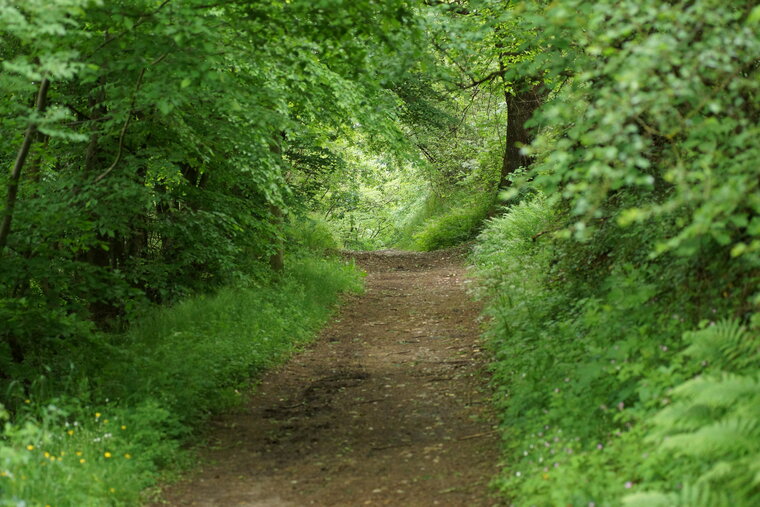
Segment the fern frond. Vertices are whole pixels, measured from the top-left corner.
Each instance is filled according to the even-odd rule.
[[[749,396],[760,396],[760,379],[727,373],[723,373],[720,377],[701,377],[687,382],[673,390],[673,394],[691,398],[691,403],[716,408],[730,407],[735,405],[740,399]]]
[[[738,456],[745,455],[750,451],[760,448],[760,434],[758,420],[733,417],[721,420],[701,428],[697,431],[668,437],[663,443],[664,448],[676,450],[684,454],[704,458],[712,456],[720,456],[731,455]]]
[[[737,319],[725,319],[701,330],[684,333],[683,339],[692,344],[683,352],[697,360],[706,361],[723,369],[732,369],[743,368],[757,362],[758,350],[757,337],[752,335]]]
[[[622,501],[625,507],[671,507],[677,504],[677,495],[657,492],[641,492],[624,497]]]

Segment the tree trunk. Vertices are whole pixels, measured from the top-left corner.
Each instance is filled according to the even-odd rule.
[[[26,130],[23,142],[19,150],[13,167],[8,185],[8,190],[5,210],[0,228],[0,257],[3,254],[11,229],[13,214],[18,195],[18,188],[21,174],[32,144],[38,131],[37,123],[31,121]],[[44,78],[40,84],[37,96],[35,109],[38,114],[45,110],[47,101],[47,94],[50,83],[48,79]]]
[[[278,273],[284,271],[284,249],[282,240],[278,237],[275,241],[275,251],[269,256],[269,264],[272,270]],[[272,222],[277,228],[281,228],[283,221],[283,213],[281,207],[274,205],[270,205],[270,211],[272,215]]]
[[[531,157],[522,154],[520,150],[522,145],[528,145],[533,141],[534,135],[526,128],[525,124],[532,116],[535,111],[541,104],[544,98],[543,87],[539,85],[522,88],[512,85],[516,88],[514,92],[510,92],[505,89],[505,96],[507,108],[507,123],[506,144],[500,176],[499,188],[503,189],[510,185],[509,176],[521,167],[528,166],[532,161]]]
[[[280,273],[284,271],[284,248],[283,241],[278,233],[275,238],[275,249],[269,258],[269,265],[273,271]],[[282,229],[284,215],[282,209],[278,204],[270,204],[271,222],[278,231]],[[279,140],[276,135],[270,146],[270,151],[277,156],[281,158],[282,154],[282,149]]]

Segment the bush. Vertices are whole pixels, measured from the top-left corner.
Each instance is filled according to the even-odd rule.
[[[451,247],[474,238],[480,229],[485,218],[490,208],[491,202],[483,203],[473,203],[468,206],[457,207],[446,211],[425,221],[418,232],[413,234],[413,244],[416,250],[428,251]]]
[[[328,223],[323,220],[305,217],[296,220],[288,228],[286,237],[292,245],[315,252],[322,253],[334,252],[344,247]]]

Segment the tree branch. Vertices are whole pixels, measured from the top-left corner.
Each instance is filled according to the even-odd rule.
[[[118,34],[113,37],[107,39],[98,46],[89,54],[87,58],[91,57],[100,50],[112,42],[120,38],[130,31],[135,29],[146,22],[153,16],[162,10],[165,6],[171,2],[171,0],[165,0],[155,9],[149,13],[139,17],[137,22],[133,26],[130,30],[124,31]]]
[[[26,130],[23,142],[19,150],[13,167],[8,185],[8,192],[6,202],[6,207],[0,229],[0,257],[3,254],[11,228],[13,213],[17,199],[19,182],[22,171],[33,141],[38,130],[38,118],[33,118],[30,122]],[[36,102],[35,111],[38,115],[46,109],[47,95],[50,83],[49,78],[43,78],[38,91]]]
[[[123,152],[125,135],[130,123],[136,100],[137,93],[141,85],[146,70],[144,67],[140,73],[133,93],[129,109],[128,110],[126,119],[119,136],[119,140],[116,157],[110,166],[92,182],[96,184],[106,177],[118,164],[122,157]]]
[[[124,140],[127,129],[128,129],[135,106],[137,94],[141,86],[147,67],[144,67],[139,74],[132,96],[130,106],[128,110],[127,117],[120,133],[116,158],[110,166],[93,181],[93,183],[98,183],[103,179],[111,172],[112,172],[121,160],[124,148]],[[153,66],[161,62],[169,53],[165,53],[149,64],[149,66]]]
[[[465,84],[461,84],[458,86],[462,89],[469,89],[490,81],[498,77],[503,77],[505,73],[505,69],[499,69],[501,70],[494,71],[484,77],[480,79],[476,80],[470,77],[471,83]]]

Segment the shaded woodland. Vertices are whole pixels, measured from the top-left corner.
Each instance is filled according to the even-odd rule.
[[[757,505],[760,501],[760,292],[760,141],[760,9],[753,1],[531,0],[0,0],[0,207],[0,420],[0,505],[138,505],[159,477],[187,462],[180,445],[192,440],[211,415],[235,406],[249,382],[313,337],[328,318],[341,292],[361,290],[361,272],[334,255],[338,250],[439,249],[470,242],[476,296],[484,300],[495,404],[504,432],[504,471],[492,482],[505,502],[517,505]]]

